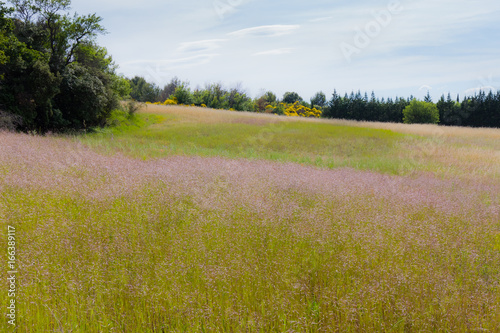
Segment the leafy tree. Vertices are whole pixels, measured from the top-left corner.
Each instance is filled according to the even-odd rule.
[[[155,102],[159,101],[160,89],[154,84],[148,82],[142,77],[136,76],[129,81],[131,89],[130,96],[135,100],[141,102]]]
[[[404,123],[412,124],[417,123],[424,123],[437,124],[439,121],[439,112],[435,104],[428,102],[422,101],[418,101],[414,98],[407,107],[403,111],[403,119]]]
[[[5,49],[7,48],[10,43],[10,39],[12,36],[13,25],[11,20],[6,16],[11,14],[13,10],[5,7],[3,2],[0,2],[0,65],[4,64],[8,61],[8,57],[5,53]]]
[[[181,104],[189,105],[193,104],[194,100],[193,96],[190,89],[188,85],[188,83],[182,83],[176,87],[174,93],[172,97],[176,98],[178,103]]]
[[[247,110],[251,110],[253,108],[253,104],[251,98],[246,95],[239,83],[238,85],[226,92],[223,97],[224,100],[223,107],[227,109],[231,109],[239,111]]]
[[[264,95],[263,96],[265,100],[267,103],[272,105],[276,103],[277,102],[277,98],[275,94],[271,91],[266,91]]]
[[[42,131],[63,129],[68,127],[81,128],[102,124],[113,108],[118,107],[118,99],[129,93],[129,88],[115,72],[116,67],[105,49],[94,44],[95,36],[106,32],[100,23],[102,19],[94,14],[81,16],[76,14],[72,15],[68,13],[70,0],[12,0],[13,9],[7,10],[2,2],[0,29],[4,29],[0,41],[0,103],[7,112],[18,115],[22,118],[22,130],[36,129]]]
[[[317,92],[311,99],[311,105],[312,107],[316,106],[323,107],[326,105],[326,95],[321,91],[319,92]]]
[[[302,102],[303,100],[299,95],[298,93],[294,92],[285,92],[285,93],[283,96],[283,102],[288,104],[292,104],[296,102]]]
[[[255,99],[254,104],[254,110],[252,111],[259,112],[263,112],[266,110],[266,106],[270,104],[266,101],[266,97],[265,95],[259,96],[261,97]]]
[[[170,98],[170,96],[174,94],[176,88],[182,84],[182,82],[179,78],[175,77],[173,77],[170,82],[166,85],[165,85],[163,89],[160,93],[159,99],[160,101],[164,101]]]

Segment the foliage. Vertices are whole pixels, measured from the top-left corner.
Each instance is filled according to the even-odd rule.
[[[442,119],[444,125],[456,125],[476,127],[495,127],[500,128],[500,90],[495,93],[491,91],[487,93],[483,91],[481,91],[473,96],[465,96],[461,103],[456,102],[454,106],[450,108],[451,102],[444,104],[440,103],[440,111],[446,117]]]
[[[4,7],[4,3],[0,1],[0,66],[5,64],[8,60],[8,56],[6,55],[5,50],[8,46],[11,41],[13,26],[12,21],[7,16],[12,13],[13,9],[11,9]]]
[[[148,82],[142,77],[136,76],[128,81],[129,82],[131,89],[130,95],[132,99],[141,102],[149,102],[153,103],[159,101],[160,89],[154,84]]]
[[[173,77],[170,82],[166,85],[164,87],[161,91],[159,96],[159,100],[162,101],[169,99],[171,95],[175,93],[176,88],[182,84],[182,82],[179,78],[175,77]]]
[[[292,104],[280,103],[281,104],[282,104],[284,108],[284,115],[289,116],[314,117],[318,118],[321,117],[322,112],[319,110],[315,108],[310,108],[303,105],[298,102],[296,102]]]
[[[140,108],[140,104],[137,102],[133,100],[129,100],[126,104],[126,108],[125,108],[127,112],[130,117],[134,116],[139,110]]]
[[[262,96],[254,100],[254,110],[252,111],[259,112],[264,112],[269,104],[268,103],[265,96]]]
[[[311,99],[311,107],[317,106],[322,107],[324,107],[326,104],[326,95],[321,91],[319,92],[317,92]]]
[[[439,112],[436,106],[431,102],[420,101],[413,99],[407,107],[403,111],[403,122],[409,124],[413,124],[418,123],[423,124],[427,123],[432,124],[437,124],[439,121]]]
[[[76,14],[72,16],[68,13],[70,0],[13,0],[14,9],[7,10],[2,3],[0,28],[3,32],[0,41],[0,104],[6,112],[21,117],[22,123],[17,129],[45,131],[72,128],[77,129],[104,124],[106,118],[114,108],[118,107],[118,100],[129,93],[128,85],[115,73],[116,67],[106,50],[93,42],[96,36],[106,32],[100,23],[102,19],[94,14],[81,16]]]
[[[165,105],[177,105],[178,103],[177,99],[174,96],[172,99],[168,99],[164,101],[165,102],[161,104]]]
[[[4,130],[13,131],[15,130],[22,125],[22,119],[20,116],[5,112],[0,110],[0,130]]]
[[[194,99],[190,89],[188,83],[184,82],[179,85],[175,88],[174,94],[171,95],[171,98],[175,98],[178,104],[191,105],[194,101]]]
[[[437,103],[436,106],[438,108],[439,114],[440,123],[444,125],[449,125],[458,126],[462,125],[465,118],[461,111],[461,106],[459,102],[451,99],[451,95],[448,93],[446,101],[444,95],[443,95]]]
[[[359,90],[355,95],[353,91],[349,96],[347,93],[342,98],[335,90],[329,103],[328,102],[323,111],[323,117],[332,118],[359,120],[389,122],[402,122],[402,111],[409,103],[409,101],[402,98],[397,98],[393,101],[391,98],[378,100],[373,92],[372,92],[370,100],[365,92],[364,97]]]
[[[287,104],[292,104],[296,102],[302,102],[303,100],[299,95],[298,93],[294,92],[285,92],[285,93],[283,96],[283,97],[282,101]]]
[[[233,109],[237,111],[253,111],[253,102],[239,86],[229,89],[224,88],[221,83],[213,83],[211,84],[207,84],[204,89],[196,89],[193,93],[193,101],[194,105],[208,107],[216,109],[227,109],[225,110]]]
[[[78,129],[85,128],[89,126],[93,126],[104,125],[106,119],[112,109],[106,107],[108,103],[105,86],[99,78],[91,74],[88,69],[78,64],[74,64],[67,67],[62,76],[62,82],[60,86],[61,92],[56,98],[56,103],[62,109],[63,118],[70,122],[70,127]]]
[[[273,105],[274,104],[277,102],[277,98],[275,94],[271,91],[267,91],[263,96],[265,101],[269,104]]]

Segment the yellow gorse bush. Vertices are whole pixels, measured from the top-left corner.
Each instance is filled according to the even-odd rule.
[[[168,99],[166,100],[162,103],[160,104],[165,105],[177,105],[178,103],[176,98],[174,96],[172,99]]]
[[[287,116],[293,116],[310,117],[314,117],[318,118],[322,116],[322,111],[315,108],[310,108],[300,104],[299,102],[296,102],[292,104],[279,103],[284,107],[284,114]]]
[[[146,104],[155,105],[178,105],[178,101],[176,97],[173,97],[173,98],[165,100],[164,102],[156,102],[152,103],[150,102],[146,102]]]

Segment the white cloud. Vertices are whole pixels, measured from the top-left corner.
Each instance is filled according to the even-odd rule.
[[[259,26],[240,30],[229,33],[229,35],[239,37],[251,36],[254,37],[275,37],[289,34],[296,30],[300,28],[300,25],[267,25],[265,26]]]
[[[328,21],[333,19],[335,17],[331,16],[327,16],[329,17],[321,17],[309,20],[309,22],[315,23],[318,22]]]
[[[192,42],[185,42],[181,43],[179,47],[178,46],[177,51],[182,52],[198,52],[202,51],[204,52],[211,51],[220,47],[220,44],[228,40],[224,39],[207,39],[209,40],[204,40]]]
[[[281,49],[276,49],[265,51],[260,52],[252,54],[255,56],[276,55],[289,54],[294,50],[291,48],[279,48]]]
[[[188,68],[201,65],[208,63],[215,57],[220,54],[201,54],[195,56],[180,58],[175,58],[159,60],[140,60],[129,62],[124,63],[123,65],[128,66],[147,68],[153,68],[159,71],[167,71],[180,68]]]

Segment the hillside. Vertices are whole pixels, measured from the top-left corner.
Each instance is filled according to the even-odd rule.
[[[78,136],[38,136],[0,132],[0,210],[6,236],[8,225],[16,228],[16,312],[19,332],[54,331],[92,332],[224,332],[437,331],[496,331],[500,325],[500,222],[500,130],[291,118],[259,114],[186,107],[149,105],[141,110],[132,123]],[[7,237],[2,237],[0,247],[8,248]],[[6,291],[1,296],[3,304],[10,302]],[[0,328],[6,329],[8,324],[3,320]]]

